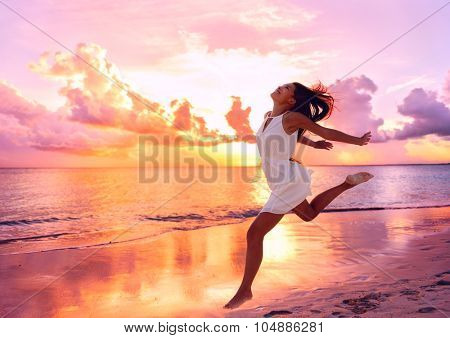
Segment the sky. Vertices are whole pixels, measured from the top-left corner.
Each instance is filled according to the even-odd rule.
[[[445,1],[253,1],[83,1],[0,1],[0,167],[80,167],[137,166],[143,163],[168,166],[193,163],[213,163],[223,166],[255,165],[258,160],[257,146],[251,136],[261,125],[264,113],[274,108],[270,93],[281,84],[297,81],[309,86],[319,81],[328,86],[336,101],[337,107],[323,125],[358,137],[370,130],[373,136],[371,143],[364,147],[335,143],[332,151],[297,148],[297,155],[308,165],[450,163],[450,44],[444,40],[450,35],[450,8]],[[309,134],[310,139],[319,140],[318,136]]]

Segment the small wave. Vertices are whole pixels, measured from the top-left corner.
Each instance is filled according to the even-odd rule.
[[[134,238],[130,239],[122,240],[116,240],[118,241],[113,240],[105,242],[96,243],[92,244],[78,245],[64,247],[45,249],[39,250],[35,250],[23,252],[19,252],[5,253],[0,254],[0,256],[9,256],[27,254],[40,253],[57,251],[70,250],[76,250],[93,248],[97,247],[101,248],[102,247],[106,247],[115,244],[120,244],[124,243],[137,241],[145,239],[153,238],[171,232],[168,230],[156,235],[151,235]]]
[[[72,234],[70,233],[64,232],[62,233],[57,233],[45,235],[41,235],[26,237],[22,237],[5,239],[1,239],[0,241],[0,245],[18,241],[23,241],[40,239],[45,238],[56,238],[60,236]]]
[[[79,220],[81,218],[77,217],[67,217],[63,218],[51,217],[50,218],[32,219],[9,220],[7,221],[0,221],[0,226],[6,226],[23,225],[27,225],[39,223],[49,223],[63,221]]]
[[[409,209],[413,209],[430,208],[434,208],[449,207],[450,205],[450,204],[446,204],[445,205],[441,205],[419,206],[409,206],[387,207],[372,207],[350,208],[332,208],[323,210],[322,212],[342,212],[361,211],[382,210],[388,210]]]
[[[207,228],[211,227],[235,224],[241,222],[230,222],[228,223],[223,223],[219,224],[211,223],[207,225],[201,225],[193,227],[172,227],[172,228],[163,230],[161,233],[148,235],[143,236],[129,239],[121,240],[116,240],[120,235],[114,239],[110,241],[103,242],[91,244],[86,244],[63,247],[29,251],[23,252],[2,253],[0,256],[9,256],[25,254],[41,253],[48,252],[66,250],[79,250],[83,249],[107,247],[112,245],[138,241],[146,239],[154,239],[160,236],[165,235],[174,231],[189,231]],[[62,235],[71,233],[61,233]],[[32,239],[32,237],[28,237],[27,239]],[[48,235],[48,237],[52,237],[52,235]]]
[[[234,212],[235,211],[229,211],[227,214],[228,217],[235,218],[247,218],[254,217],[258,215],[260,211],[260,209],[251,209],[247,210]]]
[[[215,216],[208,216],[194,213],[169,215],[159,215],[151,217],[149,216],[141,216],[141,219],[146,220],[151,220],[165,222],[181,222],[191,220],[214,221],[218,221],[228,219],[243,219],[255,217],[258,215],[261,209],[252,209],[233,211],[229,211],[223,214],[218,212]],[[323,212],[343,212],[362,211],[385,210],[410,209],[431,208],[450,207],[449,203],[444,205],[417,206],[379,207],[365,207],[343,208],[329,208],[322,211]],[[176,231],[180,228],[174,227]],[[181,230],[185,230],[184,226]],[[212,215],[215,214],[211,211]]]
[[[179,222],[187,220],[203,220],[207,218],[203,215],[192,213],[189,214],[181,215],[156,216],[152,217],[148,216],[143,216],[142,219],[147,220],[153,220],[167,222]]]
[[[103,247],[128,242],[132,242],[149,238],[154,238],[173,231],[191,231],[210,227],[235,224],[244,222],[248,218],[257,216],[260,211],[260,208],[237,211],[228,211],[227,213],[213,217],[207,217],[199,214],[173,215],[162,216],[160,215],[152,217],[146,216],[142,216],[142,220],[153,220],[165,222],[172,221],[178,222],[188,220],[186,219],[208,221],[206,224],[195,225],[191,224],[184,227],[179,226],[166,229],[160,233],[124,240],[115,240],[93,244],[69,246],[70,247],[54,248],[34,251],[0,254],[0,256],[8,256],[12,255],[25,254],[63,250],[83,249],[97,247]],[[322,212],[340,212],[363,211],[380,210],[403,209],[439,208],[444,207],[449,207],[450,203],[445,205],[415,206],[393,207],[340,208],[327,209]],[[57,233],[53,234],[0,240],[0,244],[5,244],[17,241],[32,240],[49,237],[56,237],[66,235],[71,235],[71,233]],[[222,222],[228,218],[232,222]],[[218,223],[217,220],[223,221]]]
[[[215,214],[212,212],[210,216],[193,213],[185,214],[164,215],[148,216],[141,215],[141,220],[150,220],[164,222],[182,222],[191,220],[202,221],[219,221],[229,219],[244,219],[257,216],[260,210],[261,209],[247,209],[249,210],[230,211],[223,213],[219,212]]]

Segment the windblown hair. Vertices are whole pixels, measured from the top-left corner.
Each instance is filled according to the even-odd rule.
[[[296,103],[293,109],[288,109],[291,111],[301,113],[313,121],[317,122],[330,116],[333,110],[334,104],[334,99],[330,94],[327,87],[320,82],[310,87],[307,87],[297,82],[293,82],[295,86],[294,96]],[[299,129],[297,139],[299,141],[304,131],[303,129]]]

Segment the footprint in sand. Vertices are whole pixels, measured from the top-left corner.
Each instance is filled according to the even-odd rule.
[[[446,271],[439,273],[434,276],[438,277],[441,277],[447,274],[450,274],[450,270],[449,270],[447,271]]]
[[[415,290],[407,289],[400,292],[401,295],[407,296],[407,299],[411,301],[415,301],[419,300],[420,294],[420,292]]]
[[[416,290],[406,289],[401,291],[400,290],[400,294],[405,295],[418,295],[419,293],[420,292]]]
[[[373,310],[379,307],[379,303],[386,300],[386,297],[388,297],[392,294],[379,292],[377,293],[373,292],[359,298],[350,299],[346,299],[342,301],[347,307],[351,312],[358,314],[362,314],[368,311]]]
[[[446,280],[438,280],[440,281],[436,282],[436,285],[446,286],[450,285],[450,281]]]
[[[273,317],[277,315],[281,315],[292,314],[292,312],[287,310],[273,310],[266,314],[264,314],[264,317],[267,318]]]
[[[416,312],[423,313],[428,313],[432,312],[436,310],[436,308],[432,307],[423,307],[425,308],[421,308]]]
[[[424,285],[419,287],[423,289],[425,288],[428,288],[432,289],[438,286],[448,286],[450,285],[450,281],[442,279],[431,285]],[[428,289],[427,289],[427,291],[431,291]]]

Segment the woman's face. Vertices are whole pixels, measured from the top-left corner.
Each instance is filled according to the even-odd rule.
[[[274,92],[271,93],[271,96],[274,101],[280,104],[294,104],[295,102],[294,96],[295,86],[293,83],[286,83],[276,88]]]

